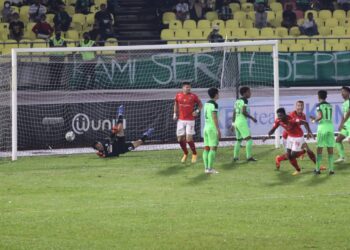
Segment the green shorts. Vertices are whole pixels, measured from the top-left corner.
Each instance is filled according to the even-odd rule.
[[[334,132],[328,131],[322,132],[324,131],[318,131],[317,134],[317,147],[334,147],[335,145],[335,141]]]
[[[345,127],[338,133],[344,136],[345,137],[346,137],[350,136],[350,128],[349,127]]]
[[[204,131],[204,146],[214,147],[218,146],[219,141],[218,134],[216,128],[205,128]]]
[[[235,129],[236,139],[240,140],[243,139],[247,138],[247,137],[251,136],[250,130],[248,126],[248,124],[243,123],[239,123],[235,125]]]

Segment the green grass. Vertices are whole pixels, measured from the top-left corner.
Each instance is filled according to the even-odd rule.
[[[281,150],[275,150],[270,146],[254,147],[254,153],[260,162],[247,164],[243,161],[235,164],[231,163],[231,148],[219,149],[216,167],[220,174],[213,176],[205,176],[201,161],[194,165],[179,165],[180,151],[133,152],[116,159],[98,159],[93,155],[86,155],[59,157],[40,157],[22,158],[13,163],[0,158],[0,249],[263,249],[350,249],[350,183],[349,179],[350,167],[348,163],[336,166],[336,175],[332,176],[323,173],[319,176],[313,176],[311,162],[307,159],[299,161],[303,168],[303,175],[294,177],[290,174],[294,171],[288,162],[283,162],[280,172],[274,171],[274,157]]]

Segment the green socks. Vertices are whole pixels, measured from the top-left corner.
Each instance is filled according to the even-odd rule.
[[[334,171],[334,156],[333,154],[329,154],[328,157],[328,165],[329,171]]]
[[[208,156],[208,168],[213,168],[214,163],[216,156],[216,151],[212,150],[210,150]]]
[[[252,157],[252,150],[253,140],[251,139],[246,142],[246,158],[248,159]],[[241,145],[241,141],[236,141],[234,148],[234,159],[239,158],[239,153]]]
[[[204,150],[203,153],[203,160],[205,168],[206,169],[214,168],[213,167],[216,156],[216,151],[212,150]]]
[[[241,145],[241,141],[239,141],[237,140],[234,147],[234,158],[239,158],[239,153]]]
[[[252,157],[252,154],[251,156],[253,142],[251,138],[250,140],[247,141],[246,146],[246,158],[248,159]]]
[[[332,154],[328,154],[328,165],[329,171],[334,171],[334,155]],[[322,154],[318,155],[317,154],[316,166],[316,170],[319,171],[320,169],[322,158]]]
[[[316,163],[316,170],[319,171],[320,171],[320,168],[322,160],[322,154],[317,154]]]
[[[343,143],[338,143],[337,141],[336,146],[336,148],[340,157],[343,158],[344,158],[344,147]]]
[[[204,150],[202,155],[205,168],[206,169],[208,169],[208,159],[209,151],[208,150]]]

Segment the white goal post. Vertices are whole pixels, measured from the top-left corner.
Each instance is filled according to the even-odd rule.
[[[181,44],[153,45],[124,46],[102,47],[77,47],[55,48],[20,48],[12,49],[11,58],[12,71],[11,86],[11,152],[12,160],[17,160],[18,140],[18,92],[17,94],[19,75],[18,58],[24,54],[48,54],[56,52],[76,53],[87,52],[96,52],[115,51],[116,55],[118,52],[149,51],[175,50],[192,49],[217,49],[224,52],[224,56],[223,61],[225,61],[225,56],[226,50],[234,49],[242,47],[271,46],[272,50],[273,68],[273,106],[275,111],[279,106],[279,72],[278,45],[278,40],[263,40],[259,41],[248,41],[236,42],[214,43]],[[280,137],[279,130],[276,130],[275,143],[276,149],[280,144]],[[223,87],[222,80],[223,82],[223,75],[225,63],[223,63],[220,76],[221,80],[219,87]]]

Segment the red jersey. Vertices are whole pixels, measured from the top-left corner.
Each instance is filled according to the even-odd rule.
[[[304,134],[302,129],[301,128],[300,123],[300,119],[298,119],[294,118],[289,115],[287,117],[287,122],[283,122],[283,121],[277,118],[274,123],[273,128],[277,128],[280,126],[284,128],[287,132],[289,137],[303,137]]]
[[[179,93],[178,92],[175,98],[175,102],[177,103],[179,110],[179,119],[182,120],[195,120],[195,118],[192,114],[194,110],[195,104],[199,105],[200,101],[197,95],[193,94],[194,93],[185,94],[182,92]]]
[[[304,120],[304,121],[306,120],[306,116],[305,113],[301,113],[300,115],[295,111],[292,112],[291,113],[290,111],[289,116],[295,119]],[[283,139],[287,139],[288,135],[288,132],[285,130],[284,129],[282,136]]]

